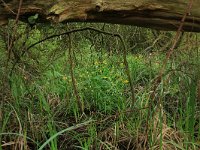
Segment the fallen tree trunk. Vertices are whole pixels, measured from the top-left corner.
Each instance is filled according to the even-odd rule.
[[[134,25],[144,27],[148,27],[157,29],[170,30],[177,30],[180,24],[182,18],[186,12],[189,4],[189,0],[23,0],[22,5],[20,9],[20,15],[19,20],[26,22],[29,22],[29,17],[38,14],[38,16],[36,19],[37,22],[53,22],[57,23],[76,22],[100,22],[121,24]],[[200,0],[193,0],[192,7],[185,20],[183,28],[184,31],[199,32],[200,30]],[[14,19],[16,18],[19,7],[19,0],[0,0],[0,25],[5,24],[9,18]]]

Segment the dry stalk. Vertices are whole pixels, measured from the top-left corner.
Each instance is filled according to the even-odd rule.
[[[79,95],[77,86],[75,77],[74,72],[74,60],[72,54],[73,56],[72,42],[71,37],[72,36],[68,35],[69,39],[69,51],[68,55],[69,54],[70,70],[71,77],[72,81],[72,84],[74,92],[77,102],[79,108],[82,114],[84,111],[84,107],[82,106],[84,106],[82,102],[81,103],[81,99]]]

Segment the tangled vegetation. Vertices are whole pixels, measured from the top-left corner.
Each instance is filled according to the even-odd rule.
[[[64,25],[39,25],[31,27],[22,23],[18,24],[17,29],[11,21],[8,26],[0,28],[0,101],[0,149],[19,149],[32,150],[36,149],[67,150],[79,149],[86,150],[131,150],[150,149],[155,150],[159,149],[168,150],[196,150],[200,149],[200,70],[200,61],[199,34],[189,33],[183,33],[173,49],[170,49],[174,43],[175,32],[167,32],[135,27],[104,24],[86,24],[76,23]],[[80,32],[70,32],[86,28]]]

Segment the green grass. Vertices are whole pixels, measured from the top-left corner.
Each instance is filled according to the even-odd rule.
[[[136,99],[135,108],[131,104],[131,94],[129,84],[125,70],[122,55],[116,54],[109,55],[104,48],[101,52],[93,48],[88,41],[83,41],[72,48],[75,52],[74,61],[74,73],[79,95],[84,106],[84,113],[80,113],[73,89],[67,50],[67,46],[62,45],[59,40],[52,40],[38,45],[22,58],[23,61],[17,65],[13,73],[9,78],[8,86],[4,85],[5,91],[9,91],[4,98],[0,106],[0,138],[1,144],[0,149],[14,148],[19,149],[49,149],[53,150],[76,149],[88,150],[97,149],[126,149],[130,148],[141,149],[147,148],[152,149],[181,149],[186,150],[195,149],[199,149],[200,129],[199,116],[197,113],[198,106],[196,92],[198,87],[197,83],[199,79],[199,70],[197,69],[200,65],[199,59],[187,59],[187,56],[182,55],[175,59],[171,59],[168,63],[161,81],[155,90],[153,90],[155,79],[162,67],[162,63],[165,58],[164,54],[159,52],[152,53],[152,55],[134,54],[129,53],[127,57],[130,69],[130,74],[134,84]],[[31,34],[28,44],[33,43],[42,38],[41,33],[37,30]],[[179,59],[183,59],[188,63],[182,67]],[[21,41],[18,41],[16,49],[20,48]],[[0,69],[0,73],[5,74],[4,69]],[[151,98],[153,92],[154,94],[154,99]],[[2,87],[4,81],[0,82]],[[0,49],[0,54],[4,52]],[[150,102],[152,107],[149,108]]]

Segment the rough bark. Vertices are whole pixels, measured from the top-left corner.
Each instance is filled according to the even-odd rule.
[[[167,30],[177,30],[182,18],[186,11],[190,0],[23,0],[23,4],[20,12],[20,20],[23,21],[28,22],[28,17],[33,16],[31,15],[39,14],[38,22],[53,22],[57,23],[76,22],[101,22],[123,24],[133,25]],[[183,29],[185,31],[200,32],[200,0],[193,0],[192,8],[185,21]],[[0,0],[0,24],[6,24],[8,18],[15,18],[18,10],[19,4],[19,0]]]

